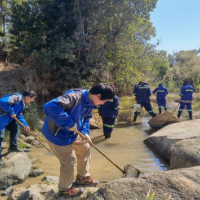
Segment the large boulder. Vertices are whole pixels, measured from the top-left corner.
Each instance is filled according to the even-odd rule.
[[[199,155],[200,149],[200,139],[189,139],[185,140],[182,140],[172,145],[171,152],[170,165],[170,169],[185,168],[196,166],[199,166],[200,164],[200,153]]]
[[[165,159],[170,160],[171,154],[171,145],[181,140],[187,139],[191,139],[200,138],[200,119],[195,119],[197,120],[184,121],[184,122],[172,124],[162,128],[154,133],[145,140],[144,141],[149,147],[153,149]]]
[[[152,175],[139,178],[119,179],[104,185],[95,193],[92,196],[89,200],[131,200],[142,199],[140,200],[146,199],[146,196],[149,190],[151,190],[151,195],[154,190],[156,191],[155,195],[153,199],[155,200],[168,199],[163,197],[172,194],[170,199],[179,200],[200,199],[200,166],[197,167],[190,168],[184,169],[173,170],[162,172],[157,172]]]
[[[182,122],[182,120],[178,118],[170,112],[169,111],[165,111],[164,113],[159,114],[155,117],[151,118],[149,122],[148,122],[151,127],[155,129],[159,129],[166,125],[168,125],[174,123]]]
[[[29,158],[23,153],[12,153],[7,156],[8,159],[3,166],[0,167],[0,189],[5,189],[15,184],[24,182],[28,176],[32,168],[32,164]]]
[[[15,190],[14,191],[9,197],[8,200],[87,200],[92,194],[98,190],[98,188],[92,187],[88,187],[84,188],[84,191],[82,195],[75,197],[69,197],[67,198],[62,195],[58,192],[58,184],[56,183],[53,183],[49,184],[41,184],[31,185],[30,187],[26,188],[19,188]]]

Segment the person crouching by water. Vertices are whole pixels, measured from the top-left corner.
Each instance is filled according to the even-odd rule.
[[[11,94],[9,94],[5,96],[0,99],[0,165],[4,165],[4,161],[2,160],[1,149],[2,144],[5,136],[5,129],[9,131],[10,131],[10,146],[8,150],[11,152],[23,152],[23,150],[19,148],[18,149],[17,141],[19,133],[19,128],[16,122],[15,118],[16,118],[25,126],[24,130],[28,132],[31,130],[30,129],[22,113],[25,107],[25,104],[29,104],[31,102],[35,100],[36,95],[34,91],[28,90],[30,91],[25,91],[21,94],[17,93]]]
[[[145,82],[142,83],[142,84],[137,87],[135,93],[137,104],[140,104],[142,109],[142,107],[145,107],[146,111],[150,113],[149,114],[153,117],[157,116],[156,115],[153,110],[151,105],[150,98],[149,98],[151,95],[151,90],[147,83]],[[137,119],[137,118],[141,111],[137,111],[134,113],[134,117],[133,121],[135,122]]]
[[[91,141],[89,136],[90,134],[89,121],[92,116],[92,111],[97,107],[95,106],[103,104],[107,101],[113,98],[115,94],[114,89],[110,86],[106,84],[101,83],[93,87],[89,90],[73,89],[66,91],[63,95],[56,98],[50,101],[43,106],[43,109],[46,115],[46,118],[42,130],[43,135],[45,136],[50,147],[52,151],[59,160],[61,165],[60,169],[59,184],[58,186],[60,193],[68,197],[78,196],[83,193],[83,189],[79,187],[80,188],[71,187],[74,179],[74,168],[77,159],[77,175],[75,183],[79,185],[83,185],[96,186],[99,182],[94,180],[89,174],[91,155],[90,150],[90,146],[88,142]],[[85,135],[86,139],[81,139],[79,135],[74,132],[78,130]]]
[[[167,88],[162,85],[164,84],[160,83],[158,86],[153,92],[154,96],[156,94],[158,106],[159,112],[160,115],[162,110],[162,106],[163,106],[165,111],[167,111],[166,98],[166,97],[168,94],[169,93]]]
[[[119,104],[119,98],[115,95],[113,99],[111,99],[102,105],[98,105],[97,107],[99,112],[99,114],[102,118],[103,124],[103,132],[106,139],[111,137],[111,134],[113,130],[116,117],[118,116]],[[112,86],[114,90],[114,84],[110,84],[111,88]]]

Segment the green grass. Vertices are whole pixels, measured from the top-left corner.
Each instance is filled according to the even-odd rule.
[[[28,145],[20,142],[18,142],[18,146],[20,149],[27,148],[28,148]]]

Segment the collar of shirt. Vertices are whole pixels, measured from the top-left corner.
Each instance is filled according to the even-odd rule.
[[[96,109],[96,105],[95,107],[92,102],[89,100],[88,95],[89,91],[88,90],[84,90],[86,91],[83,91],[83,98],[84,106]]]

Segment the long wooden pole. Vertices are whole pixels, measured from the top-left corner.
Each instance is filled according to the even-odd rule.
[[[107,156],[95,145],[91,142],[93,141],[89,141],[89,144],[92,146],[98,151],[106,158],[115,166],[124,174],[126,172],[123,170],[115,163]],[[88,138],[85,136],[77,130],[75,132],[79,135],[80,135],[81,138],[86,139]]]
[[[31,132],[27,132],[30,133],[40,144],[44,145],[42,146],[44,147],[51,153],[53,152],[43,144],[35,135],[35,134],[30,131]],[[25,127],[16,117],[15,119],[24,129]]]

